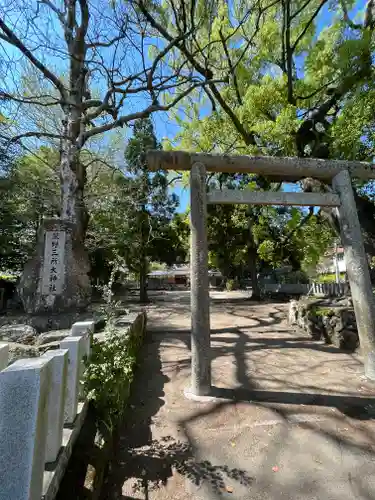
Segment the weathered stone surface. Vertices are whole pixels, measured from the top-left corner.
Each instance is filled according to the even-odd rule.
[[[42,492],[44,466],[45,462],[45,449],[47,432],[48,402],[48,387],[50,376],[50,363],[48,359],[39,358],[31,360],[20,360],[7,368],[0,373],[0,500],[28,500],[41,498]]]
[[[70,330],[68,329],[63,329],[61,330],[55,330],[43,333],[38,336],[36,341],[36,345],[39,346],[50,343],[56,341],[60,341],[70,334]]]
[[[0,327],[0,340],[3,341],[15,342],[27,344],[34,344],[37,336],[37,332],[32,326],[24,324],[11,324]]]
[[[60,344],[61,342],[60,340],[56,340],[40,346],[38,346],[38,351],[40,355],[41,355],[48,351],[49,350],[55,350],[60,348]]]
[[[207,227],[206,177],[206,169],[203,163],[195,163],[191,166],[190,179],[190,187],[191,209],[190,213],[191,233],[191,249],[190,254],[191,276],[191,389],[191,393],[200,397],[211,393],[211,363],[209,297],[208,266]]]
[[[66,337],[60,344],[61,349],[68,349],[69,353],[69,364],[67,386],[64,415],[65,423],[72,424],[76,416],[80,389],[80,382],[79,378],[82,371],[82,367],[84,351],[85,341],[84,337]]]
[[[89,303],[91,295],[90,281],[88,275],[89,267],[87,254],[82,244],[77,238],[74,224],[69,222],[56,219],[44,220],[38,236],[35,254],[25,267],[19,286],[19,293],[26,312],[33,314],[65,312],[71,310],[78,310],[86,308]],[[43,276],[45,276],[45,259],[49,254],[45,252],[45,234],[53,231],[65,233],[64,247],[59,255],[63,258],[63,263],[59,268],[64,277],[59,282],[61,286],[61,293],[57,294],[58,289],[51,291],[49,295],[42,293],[47,290],[43,285]]]
[[[67,311],[63,314],[52,314],[52,313],[36,315],[32,315],[28,317],[27,322],[33,326],[39,333],[51,331],[66,329],[70,329],[72,325],[75,321],[80,318],[80,311],[72,311]]]
[[[18,360],[25,358],[32,358],[39,357],[39,352],[37,348],[33,346],[21,344],[17,343],[9,342],[9,363],[13,363]]]
[[[81,336],[86,334],[87,333],[94,333],[95,326],[95,322],[93,320],[89,321],[85,321],[77,322],[72,325],[71,332],[71,336]]]
[[[9,356],[9,344],[5,343],[1,343],[3,344],[0,344],[0,371],[6,368],[8,364]]]
[[[42,500],[54,500],[57,495],[61,481],[68,466],[70,458],[72,454],[74,445],[79,436],[87,415],[89,405],[87,401],[83,403],[79,403],[78,406],[77,416],[73,427],[69,428],[65,427],[63,429],[62,443],[63,447],[56,462],[48,464],[44,473],[43,486],[43,491]]]
[[[289,312],[289,321],[293,321],[314,340],[319,340],[323,338],[327,344],[332,344],[338,348],[347,350],[353,352],[358,346],[358,334],[357,332],[354,311],[345,307],[334,307],[320,306],[319,301],[307,300],[304,299],[299,301],[291,301]]]
[[[360,223],[359,222],[357,209],[352,187],[351,176],[347,170],[343,170],[334,177],[332,183],[332,187],[340,197],[341,203],[338,220],[340,225],[341,240],[344,248],[344,252],[346,267],[346,271],[350,285],[352,299],[357,321],[357,327],[363,357],[365,365],[368,361],[368,354],[375,351],[375,327],[374,300],[367,256],[364,247]]]
[[[42,356],[50,360],[51,368],[51,377],[49,383],[48,406],[48,427],[46,447],[46,462],[54,462],[58,455],[62,442],[64,419],[65,393],[67,380],[68,362],[68,350],[59,349],[61,350],[49,351]]]

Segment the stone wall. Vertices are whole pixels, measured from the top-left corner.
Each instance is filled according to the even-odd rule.
[[[359,341],[354,311],[351,306],[345,306],[337,303],[327,304],[319,300],[302,299],[298,301],[294,300],[290,301],[289,316],[289,324],[297,326],[309,335],[314,340],[324,340],[327,344],[331,344],[339,348],[353,352],[359,346]]]
[[[73,446],[80,433],[89,406],[82,389],[82,378],[84,371],[84,360],[89,358],[91,346],[90,341],[94,332],[95,321],[76,322],[68,334],[60,339],[43,354],[36,352],[36,356],[14,360],[10,355],[9,343],[0,343],[0,500],[53,500],[57,493],[60,482],[68,465]],[[14,329],[7,334],[13,341],[15,336],[19,341],[24,333],[27,338],[32,337],[31,332],[25,332],[21,329]],[[145,326],[145,313],[140,313],[128,328],[132,331],[138,328],[138,324]]]

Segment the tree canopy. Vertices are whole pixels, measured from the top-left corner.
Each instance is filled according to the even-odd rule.
[[[99,10],[94,0],[53,0],[27,3],[16,1],[1,13],[0,42],[8,54],[0,66],[3,75],[0,143],[1,199],[1,266],[20,268],[34,244],[41,217],[58,216],[78,223],[80,238],[89,251],[93,278],[104,280],[116,258],[122,258],[127,268],[144,282],[150,262],[171,264],[188,260],[188,211],[176,213],[178,202],[171,177],[165,172],[149,173],[144,154],[149,149],[162,147],[159,142],[164,132],[149,117],[162,112],[174,130],[162,143],[163,147],[205,152],[281,156],[292,156],[374,161],[374,2],[313,0],[259,0],[227,2],[223,0],[168,0],[164,2],[144,0],[105,2]],[[259,271],[287,265],[313,273],[316,263],[332,243],[337,225],[334,211],[272,207],[210,206],[208,219],[210,264],[231,279],[250,277],[255,287]],[[220,175],[209,175],[206,188],[232,189],[330,191],[331,186],[306,178],[296,186],[273,182],[261,176]],[[367,252],[375,256],[375,210],[372,184],[353,181]],[[107,153],[110,140],[102,136],[117,128],[125,149],[117,143],[114,154]]]

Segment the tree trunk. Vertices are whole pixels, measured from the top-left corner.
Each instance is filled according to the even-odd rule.
[[[147,284],[147,273],[148,269],[147,252],[148,225],[148,216],[145,205],[142,206],[141,221],[141,237],[140,260],[139,274],[140,286],[140,303],[148,303]]]
[[[85,236],[88,223],[88,216],[84,201],[84,189],[86,181],[86,170],[80,159],[81,147],[78,142],[78,137],[84,126],[81,122],[80,101],[80,97],[76,105],[66,108],[65,118],[63,122],[63,137],[61,141],[60,152],[60,170],[61,192],[61,219],[74,223],[76,227],[76,232],[75,236],[80,242],[84,241]]]
[[[252,286],[252,291],[251,300],[255,300],[259,301],[261,298],[261,294],[258,277],[257,270],[257,253],[256,248],[248,248],[248,262],[250,275]]]
[[[140,259],[140,270],[139,274],[140,288],[140,294],[139,298],[141,303],[146,303],[150,300],[148,300],[147,285],[147,259],[145,255],[142,255]]]
[[[248,226],[249,230],[248,251],[248,263],[250,276],[252,284],[252,291],[251,300],[255,300],[259,301],[261,298],[261,296],[259,284],[257,272],[257,248],[252,230],[252,215],[250,211],[252,209],[248,209]]]

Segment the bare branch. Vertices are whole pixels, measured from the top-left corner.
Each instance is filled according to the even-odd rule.
[[[45,77],[58,89],[63,99],[66,100],[67,96],[65,87],[59,78],[55,75],[40,61],[36,58],[33,54],[21,41],[14,33],[5,23],[0,17],[0,29],[4,32],[6,36],[5,40],[12,45],[20,50],[31,63],[42,72]]]
[[[87,44],[87,48],[90,49],[99,47],[103,47],[107,48],[112,46],[113,45],[117,42],[124,38],[123,34],[118,36],[108,42],[102,42],[98,41]]]
[[[15,136],[11,138],[8,137],[3,135],[0,135],[1,138],[5,139],[11,143],[17,142],[21,140],[22,139],[32,137],[38,138],[42,138],[44,137],[49,138],[60,139],[64,137],[63,135],[50,133],[42,132],[28,132]]]
[[[82,134],[81,139],[81,146],[91,137],[113,129],[118,127],[122,127],[128,123],[137,119],[145,118],[158,111],[167,111],[172,108],[187,96],[195,89],[211,83],[209,82],[198,82],[193,84],[174,98],[168,105],[152,104],[142,111],[133,113],[123,116],[112,122],[91,129]]]
[[[186,39],[191,33],[191,31],[189,31],[171,40],[169,44],[161,51],[159,53],[155,58],[153,62],[152,66],[148,74],[147,81],[147,85],[150,92],[153,90],[153,80],[156,69],[159,62],[172,48],[176,46],[182,41]]]
[[[3,91],[0,91],[0,100],[9,100],[23,104],[30,104],[48,107],[61,104],[62,102],[59,98],[53,101],[47,102],[40,101],[41,99],[46,98],[52,99],[50,95],[44,95],[32,97],[18,97],[14,95],[7,93]]]
[[[64,27],[65,25],[65,18],[63,12],[62,12],[49,0],[38,0],[38,4],[44,4],[50,8],[57,16],[60,22]],[[38,6],[38,11],[39,9],[39,5]]]
[[[239,89],[238,82],[236,74],[235,69],[233,66],[231,58],[228,49],[226,41],[224,38],[222,30],[220,29],[219,31],[219,35],[223,46],[226,57],[228,61],[229,69],[232,76],[234,86],[237,98],[239,105],[243,104],[242,98]]]

